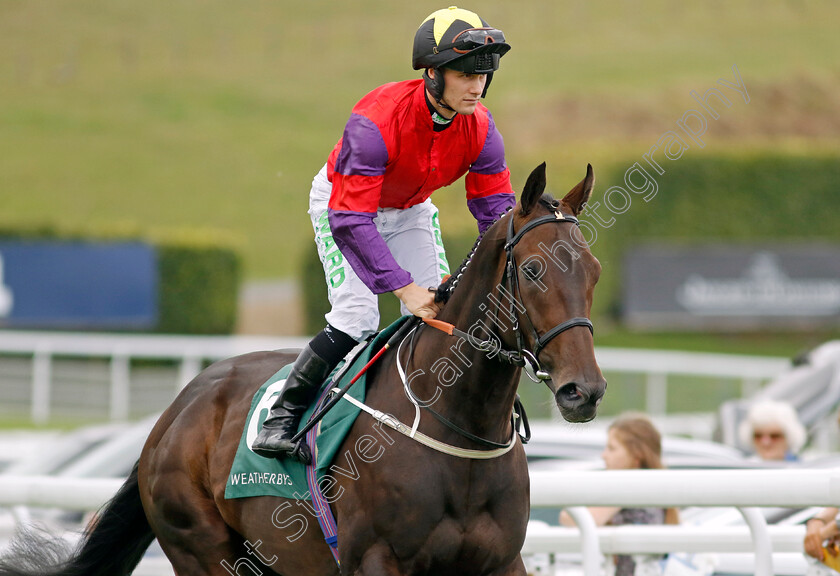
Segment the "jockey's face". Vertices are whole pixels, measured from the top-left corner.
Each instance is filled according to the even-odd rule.
[[[481,98],[487,78],[486,74],[470,74],[445,68],[436,72],[444,72],[445,86],[442,101],[459,114],[468,115],[473,114]],[[443,109],[445,118],[454,116],[453,112]],[[434,70],[430,70],[430,74],[436,73]]]

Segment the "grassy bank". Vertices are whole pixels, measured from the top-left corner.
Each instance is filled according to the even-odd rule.
[[[2,219],[138,225],[142,227],[203,226],[228,229],[245,240],[246,276],[259,278],[296,275],[302,246],[311,241],[305,210],[309,182],[336,141],[353,103],[366,91],[385,81],[415,76],[409,67],[411,39],[420,20],[440,5],[427,1],[411,4],[377,1],[348,3],[308,2],[199,3],[195,1],[133,3],[86,0],[74,3],[17,0],[4,3],[0,31],[0,173],[4,174]],[[680,5],[662,1],[522,2],[514,6],[501,0],[481,3],[481,15],[505,31],[514,47],[496,78],[487,102],[505,135],[516,187],[535,164],[548,159],[551,183],[564,190],[580,179],[587,160],[603,173],[648,150],[648,136],[666,131],[691,103],[688,90],[704,91],[737,65],[748,87],[771,86],[763,97],[756,94],[749,106],[762,110],[763,120],[734,125],[748,107],[734,108],[707,146],[753,137],[765,142],[755,127],[791,108],[804,109],[817,125],[833,112],[783,96],[796,94],[803,76],[820,89],[805,90],[813,99],[840,86],[835,58],[840,46],[834,27],[840,13],[838,5],[813,1]],[[438,194],[452,228],[472,226],[463,206],[462,185]],[[797,137],[784,128],[776,138]]]

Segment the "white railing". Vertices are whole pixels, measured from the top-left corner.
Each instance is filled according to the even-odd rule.
[[[588,576],[603,574],[603,555],[659,555],[678,552],[688,555],[705,554],[714,563],[720,563],[719,570],[724,573],[751,574],[762,576],[784,574],[806,574],[807,562],[803,552],[804,526],[768,526],[766,538],[772,551],[772,565],[765,559],[763,567],[755,554],[756,543],[748,526],[707,527],[697,526],[629,526],[592,528],[598,538],[583,540],[580,529],[548,526],[530,523],[522,554],[535,573],[542,573],[539,568],[550,574],[555,570],[573,569],[573,573]]]
[[[736,396],[747,397],[758,391],[763,383],[790,369],[792,364],[788,358],[725,354],[654,350],[609,348],[598,347],[596,351],[596,358],[602,371],[645,375],[646,393],[646,412],[652,415],[666,414],[668,377],[674,375],[694,376],[740,380],[741,390]]]
[[[787,507],[827,506],[840,503],[840,470],[658,470],[531,472],[531,507],[565,507],[578,522],[579,529],[541,526],[531,526],[523,549],[525,554],[581,551],[585,576],[599,575],[602,553],[636,554],[678,552],[754,552],[755,576],[773,576],[773,552],[801,552],[803,527],[768,526],[756,507],[774,506]],[[113,495],[121,482],[117,480],[67,480],[0,476],[0,505],[56,506],[75,509],[95,509]],[[628,526],[597,529],[585,506],[606,506],[637,507],[733,506],[740,510],[748,527],[709,528],[690,526]]]
[[[111,498],[124,483],[123,479],[103,478],[72,478],[48,476],[24,476],[0,475],[0,507],[25,506],[53,508],[51,507],[77,511],[90,511],[97,510]]]
[[[213,361],[252,351],[303,347],[308,342],[306,338],[255,337],[249,336],[188,336],[0,331],[0,355],[22,355],[32,357],[31,419],[40,425],[49,421],[53,376],[53,361],[54,357],[105,358],[110,362],[110,386],[109,415],[112,420],[123,420],[128,417],[132,359],[158,359],[179,361],[177,388],[181,388],[200,371],[205,361]],[[791,364],[787,359],[719,354],[604,348],[598,347],[595,353],[602,371],[646,375],[646,411],[652,415],[665,415],[667,402],[667,380],[670,375],[687,375],[733,379],[741,381],[741,395],[746,396],[758,389],[762,383],[789,369]]]
[[[40,425],[49,421],[52,383],[52,366],[54,357],[104,358],[110,361],[110,418],[115,421],[128,419],[132,359],[173,360],[179,362],[177,390],[173,390],[173,395],[199,373],[206,361],[214,361],[249,352],[290,348],[302,348],[309,341],[304,338],[289,338],[242,336],[190,336],[78,333],[10,331],[0,331],[0,355],[23,355],[32,357],[31,408],[31,419]]]
[[[585,506],[658,507],[712,506],[736,506],[745,519],[752,537],[756,576],[773,576],[772,541],[765,519],[755,508],[765,506],[795,507],[828,506],[840,501],[840,470],[786,470],[630,470],[602,472],[531,472],[531,501],[533,507],[565,506],[573,514],[580,530],[585,574],[591,576],[598,574],[601,553],[599,535]],[[672,540],[663,538],[645,549],[652,552],[691,551],[693,534],[685,527],[661,527],[654,530],[674,530]],[[609,552],[644,553],[640,551],[629,552],[626,548],[613,546]],[[669,549],[663,545],[680,543],[680,547]],[[793,534],[801,538],[805,533]]]

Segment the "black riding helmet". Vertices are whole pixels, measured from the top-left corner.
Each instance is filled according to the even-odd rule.
[[[511,48],[501,31],[491,27],[474,12],[452,6],[448,8],[436,11],[426,18],[416,32],[413,49],[413,66],[414,70],[427,69],[423,76],[427,88],[434,99],[442,105],[444,86],[443,74],[437,72],[441,68],[448,68],[471,74],[486,74],[487,78],[482,96],[486,96],[487,90],[492,80],[493,74],[499,67],[500,58]],[[429,68],[435,69],[434,79],[428,73]]]

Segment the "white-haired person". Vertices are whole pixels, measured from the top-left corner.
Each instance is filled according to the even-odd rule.
[[[747,417],[741,424],[739,428],[739,438],[743,446],[750,446],[758,458],[764,461],[796,461],[807,440],[807,433],[793,407],[788,402],[769,400],[765,400],[753,404],[748,411]]]

